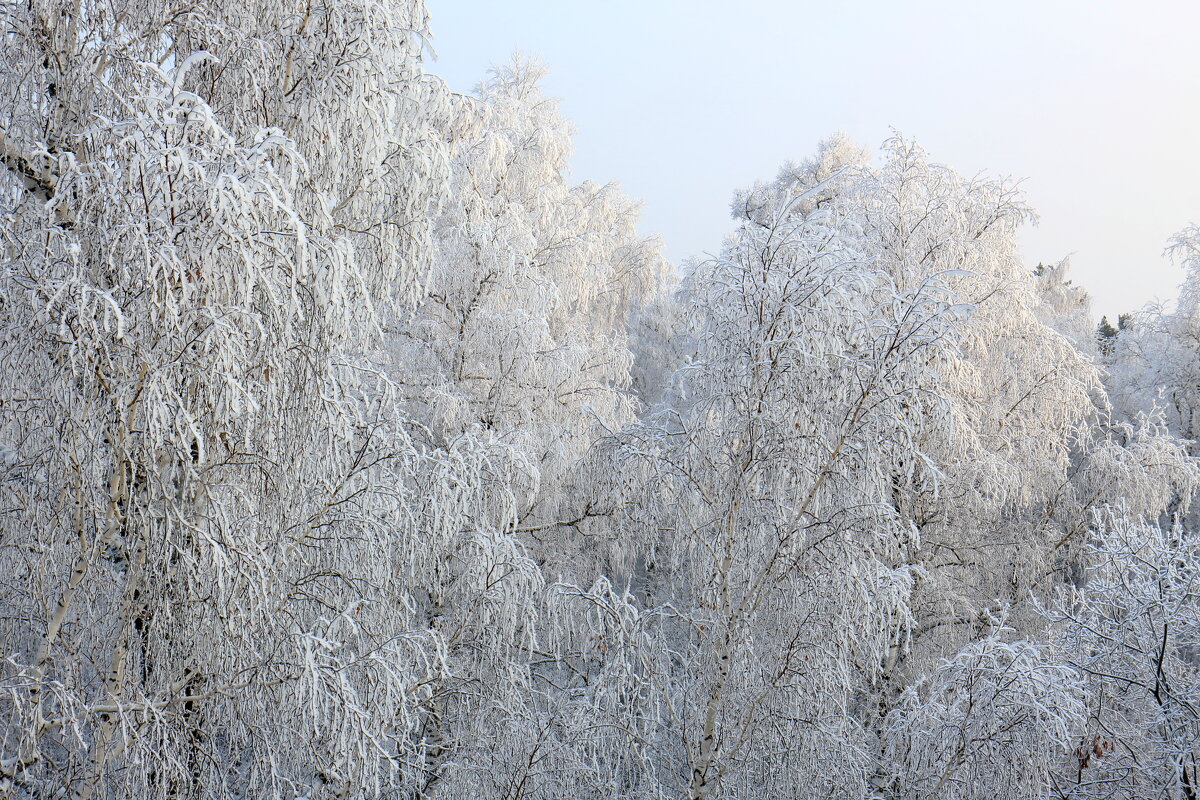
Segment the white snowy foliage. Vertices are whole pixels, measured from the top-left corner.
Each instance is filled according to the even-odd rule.
[[[957,800],[1015,797],[1034,799],[1053,796],[1049,773],[1073,747],[1085,720],[1079,673],[1069,666],[1048,660],[1044,648],[1023,640],[1009,641],[1013,633],[1002,628],[971,642],[902,695],[888,720],[886,756],[894,766],[897,784],[888,788],[896,797],[936,797]]]
[[[1075,758],[1063,771],[1058,784],[1073,797],[1109,796],[1128,797],[1194,797],[1197,789],[1197,760],[1200,755],[1200,652],[1200,546],[1193,532],[1179,526],[1145,525],[1119,505],[1097,513],[1087,583],[1056,612],[1063,632],[1058,649],[1088,680],[1088,724]]]
[[[813,162],[784,168],[777,180],[738,195],[733,206],[741,225],[719,259],[696,265],[677,295],[686,320],[676,381],[650,423],[606,443],[595,479],[623,499],[622,524],[648,538],[640,550],[625,541],[610,548],[613,569],[625,570],[647,603],[669,602],[694,622],[676,636],[680,667],[704,687],[675,723],[690,746],[683,757],[690,796],[749,796],[777,784],[800,796],[826,796],[834,785],[863,796],[916,780],[887,754],[912,688],[952,678],[939,664],[958,663],[962,681],[986,681],[988,666],[962,656],[986,646],[988,616],[1004,611],[1034,642],[1045,635],[1036,593],[1050,591],[1087,533],[1072,520],[1102,501],[1088,491],[1117,492],[1123,479],[1138,480],[1146,515],[1157,514],[1189,479],[1158,473],[1153,448],[1188,469],[1162,433],[1151,430],[1131,443],[1132,451],[1092,433],[1103,412],[1098,369],[1071,341],[1039,320],[1034,280],[1016,254],[1015,231],[1030,214],[1013,188],[1003,181],[967,180],[927,160],[920,148],[897,137],[885,146],[883,165],[869,168],[843,139],[830,140]],[[1058,708],[1020,736],[1043,737],[1067,727],[1076,684],[1055,666],[1025,688],[1022,703]],[[1077,474],[1082,449],[1097,469]],[[679,684],[676,693],[693,699],[698,692]],[[1054,751],[1033,772],[1044,775]],[[993,753],[1016,746],[996,740]],[[821,759],[837,751],[837,768]]]
[[[522,524],[550,522],[570,471],[598,436],[633,420],[636,402],[629,393],[631,357],[626,327],[634,310],[654,298],[666,272],[656,242],[636,235],[637,207],[613,185],[569,184],[566,175],[572,130],[537,86],[545,70],[538,64],[520,59],[496,70],[462,111],[471,124],[453,140],[451,197],[436,223],[436,257],[424,300],[413,316],[400,320],[393,347],[398,371],[434,432],[446,437],[471,430],[511,447],[527,473],[517,486]]]
[[[1162,409],[1172,433],[1193,442],[1200,437],[1200,394],[1196,391],[1200,383],[1200,228],[1192,226],[1175,235],[1169,251],[1185,270],[1185,278],[1173,308],[1169,310],[1160,306],[1150,306],[1131,315],[1131,324],[1116,336],[1111,368],[1112,376],[1109,382],[1116,408],[1129,420]]]
[[[843,135],[733,198],[737,227],[716,258],[691,262],[680,282],[637,227],[638,207],[614,186],[568,181],[571,128],[538,88],[542,67],[521,59],[495,70],[472,97],[453,96],[421,63],[428,22],[420,0],[190,4],[38,0],[4,6],[0,59],[0,369],[0,794],[24,798],[432,798],[749,800],[760,798],[1196,798],[1200,683],[1195,443],[1200,405],[1200,233],[1189,228],[1173,244],[1190,275],[1174,312],[1144,311],[1098,354],[1086,292],[1066,281],[1066,262],[1031,274],[1016,250],[1016,230],[1033,215],[1011,181],[961,177],[897,134],[875,164]]]
[[[1065,258],[1055,265],[1040,265],[1035,273],[1038,303],[1034,312],[1042,323],[1066,337],[1080,352],[1093,358],[1097,357],[1096,323],[1093,317],[1091,298],[1085,289],[1066,277],[1070,269],[1070,258]]]
[[[892,506],[893,476],[922,456],[914,439],[945,412],[938,396],[925,390],[953,350],[965,314],[951,302],[940,275],[906,287],[858,252],[836,215],[802,208],[811,193],[783,187],[757,192],[753,217],[744,222],[718,259],[698,265],[680,288],[695,352],[676,375],[677,408],[660,410],[653,424],[633,429],[611,442],[612,478],[635,476],[626,519],[645,528],[647,552],[632,566],[647,602],[670,602],[677,612],[670,638],[678,657],[665,681],[674,697],[675,717],[659,737],[685,741],[676,772],[687,775],[688,797],[751,797],[786,786],[797,796],[825,796],[836,787],[864,793],[875,767],[857,707],[860,682],[875,675],[912,625],[907,603],[917,577],[902,555],[916,543],[915,530]]]
[[[373,795],[411,780],[430,680],[445,672],[445,640],[414,614],[409,592],[427,579],[421,555],[444,529],[458,531],[480,481],[410,441],[391,384],[361,357],[377,329],[375,311],[411,295],[428,266],[428,209],[445,186],[444,158],[428,127],[444,103],[444,89],[422,74],[418,59],[425,17],[421,6],[349,2],[317,7],[209,3],[181,12],[157,5],[37,4],[12,8],[0,75],[7,92],[39,100],[5,107],[5,231],[0,275],[1,437],[20,467],[5,483],[0,581],[5,653],[1,778],[18,797],[62,790],[72,797]]]

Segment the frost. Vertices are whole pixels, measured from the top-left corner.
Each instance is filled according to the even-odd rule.
[[[424,70],[427,12],[418,0],[121,5],[54,1],[10,6],[0,47],[0,198],[0,721],[0,788],[16,798],[471,798],[628,800],[1196,797],[1199,681],[1196,519],[1200,232],[1185,229],[1173,245],[1189,276],[1175,311],[1145,310],[1096,341],[1086,293],[1066,279],[1066,262],[1029,272],[1015,238],[1032,213],[1011,181],[962,177],[899,135],[885,142],[878,166],[842,135],[733,198],[734,230],[717,256],[689,262],[678,282],[655,240],[637,234],[637,206],[614,185],[567,180],[572,129],[538,87],[543,68],[523,58],[496,69],[472,97],[457,96]]]

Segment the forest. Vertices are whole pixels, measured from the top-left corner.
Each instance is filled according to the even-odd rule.
[[[454,93],[432,72],[423,0],[30,0],[0,5],[0,701],[0,797],[66,800],[421,798],[425,800],[1197,799],[1200,739],[1200,349],[1200,228],[1184,229],[1167,245],[1187,275],[1175,302],[1098,325],[1087,294],[1061,264],[1024,264],[1015,237],[1035,214],[1011,180],[960,175],[899,134],[870,152],[836,133],[773,177],[732,194],[730,233],[718,254],[668,265],[658,239],[638,234],[639,206],[615,185],[569,180],[572,128],[538,86],[544,68],[525,58],[495,69],[470,96]]]

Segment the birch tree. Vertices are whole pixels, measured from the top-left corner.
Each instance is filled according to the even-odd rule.
[[[432,551],[486,500],[473,493],[480,459],[439,457],[411,443],[390,382],[363,357],[389,302],[412,297],[428,267],[428,206],[440,197],[447,172],[433,127],[446,103],[444,89],[420,71],[425,15],[419,3],[115,5],[85,2],[8,6],[1,62],[4,220],[0,278],[0,435],[5,455],[0,591],[6,650],[0,672],[0,780],[16,796],[122,797],[375,796],[425,779],[422,759],[434,745],[421,736],[431,683],[444,673],[444,637],[413,613],[412,588],[428,580]]]
[[[437,221],[437,256],[424,299],[416,313],[399,326],[394,350],[402,381],[409,386],[422,418],[444,439],[474,430],[510,448],[526,474],[517,490],[522,502],[517,515],[521,528],[554,522],[567,477],[598,435],[632,421],[637,402],[630,392],[631,356],[626,328],[634,311],[655,297],[667,271],[656,241],[636,235],[637,206],[614,185],[570,184],[566,176],[572,129],[557,111],[557,102],[542,95],[538,83],[545,71],[541,65],[521,58],[497,69],[462,110],[467,122],[453,144],[451,199]]]
[[[637,207],[613,185],[568,182],[570,128],[538,88],[542,68],[522,60],[496,70],[474,98],[454,97],[422,68],[426,15],[420,0],[167,4],[42,1],[5,8],[0,54],[0,203],[0,694],[0,791],[19,797],[525,798],[812,798],[1197,796],[1195,488],[1197,231],[1174,240],[1190,275],[1174,312],[1147,312],[1115,342],[1105,394],[1084,293],[1065,279],[1065,263],[1032,276],[1019,259],[1014,236],[1033,215],[1010,180],[962,177],[898,135],[884,144],[878,166],[842,135],[733,199],[736,227],[717,257],[691,263],[676,292],[655,241],[637,235]]]
[[[1196,535],[1178,524],[1161,526],[1144,524],[1119,505],[1097,513],[1088,584],[1058,610],[1064,627],[1061,645],[1067,657],[1088,680],[1088,724],[1071,761],[1057,774],[1056,786],[1063,797],[1159,796],[1177,798],[1197,797],[1197,759],[1200,754],[1200,725],[1195,701],[1200,694],[1200,670],[1196,651],[1200,631]]]
[[[1080,702],[1088,693],[1077,664],[1057,649],[1040,611],[1041,602],[1082,581],[1093,515],[1117,498],[1126,502],[1131,521],[1153,522],[1190,494],[1196,472],[1174,438],[1151,419],[1134,426],[1119,424],[1112,415],[1080,316],[1086,300],[1062,278],[1064,264],[1033,281],[1015,252],[1015,227],[1031,213],[1005,181],[963,178],[933,163],[913,144],[896,139],[885,146],[886,163],[854,183],[842,203],[853,203],[866,250],[899,275],[943,271],[956,300],[972,309],[956,343],[956,354],[925,388],[937,392],[947,406],[947,424],[930,428],[917,442],[924,461],[894,482],[896,508],[920,530],[920,546],[907,551],[908,565],[921,576],[909,603],[916,621],[909,640],[889,654],[877,702],[886,725],[879,788],[896,796],[929,793],[980,798],[1015,791],[1026,796],[1052,796],[1052,778],[1083,721]]]
[[[1085,289],[1068,278],[1070,270],[1070,259],[1066,258],[1056,264],[1051,265],[1039,264],[1034,272],[1038,302],[1035,312],[1043,324],[1066,337],[1082,353],[1095,359],[1100,355],[1093,314],[1091,297]]]
[[[897,564],[914,531],[889,505],[891,470],[912,451],[913,431],[939,417],[931,396],[920,391],[952,348],[953,331],[963,321],[938,278],[906,290],[861,256],[827,212],[801,209],[825,184],[798,191],[776,186],[763,188],[719,259],[699,265],[681,287],[696,348],[691,364],[679,370],[675,393],[684,402],[610,444],[621,466],[612,472],[648,489],[631,507],[653,509],[642,517],[649,539],[637,571],[645,603],[670,602],[676,613],[663,634],[672,653],[669,673],[657,677],[668,713],[655,745],[675,761],[660,768],[658,779],[688,797],[750,797],[784,789],[794,796],[826,796],[835,790],[865,796],[872,768],[859,715],[858,664],[876,676],[890,645],[911,623],[906,602],[916,575]]]
[[[1070,545],[1086,538],[1087,526],[1073,523],[1098,498],[1077,487],[1077,466],[1103,410],[1097,369],[1067,339],[1040,321],[1034,282],[1016,254],[1015,231],[1031,215],[1012,186],[1001,180],[963,179],[899,137],[887,143],[878,169],[863,165],[860,151],[835,137],[810,162],[786,166],[775,181],[740,194],[732,206],[741,224],[720,260],[699,266],[684,285],[679,302],[690,311],[693,354],[656,421],[614,442],[614,491],[635,491],[627,520],[654,529],[629,572],[648,604],[668,600],[690,624],[668,638],[700,681],[666,690],[681,700],[673,724],[691,797],[748,795],[807,770],[802,793],[824,796],[834,785],[900,797],[938,785],[966,785],[983,797],[1004,783],[1004,759],[1022,744],[992,743],[948,761],[914,749],[902,719],[949,719],[935,706],[946,680],[981,686],[1019,663],[1031,675],[993,708],[1014,709],[1012,742],[1042,741],[1048,748],[1019,768],[1044,778],[1070,745],[1068,732],[1081,725],[1080,685],[1070,667],[1052,660],[1036,597],[1060,578]],[[973,724],[1000,724],[998,715],[982,710]],[[829,751],[840,754],[837,768],[820,760]],[[654,487],[654,496],[636,495],[637,484]]]
[[[1110,388],[1116,406],[1126,419],[1132,420],[1162,408],[1172,433],[1193,442],[1200,436],[1200,397],[1195,389],[1200,383],[1200,230],[1193,225],[1172,237],[1168,251],[1184,270],[1184,280],[1173,308],[1151,305],[1132,315],[1132,322],[1123,329],[1113,345]]]
[[[490,795],[538,797],[608,797],[608,766],[624,760],[614,737],[597,733],[613,698],[588,694],[596,669],[621,672],[614,664],[596,660],[594,651],[611,619],[594,613],[599,606],[625,609],[623,598],[594,569],[579,568],[578,554],[588,546],[573,530],[597,512],[580,499],[573,485],[576,466],[600,434],[632,421],[638,403],[631,390],[628,324],[638,309],[654,298],[667,270],[655,241],[636,235],[637,206],[612,185],[567,182],[571,128],[537,86],[544,70],[536,63],[520,59],[494,71],[471,98],[456,98],[456,120],[447,126],[452,180],[447,201],[434,218],[434,262],[419,306],[390,323],[387,343],[392,373],[406,392],[408,410],[423,423],[423,441],[434,448],[486,453],[485,468],[474,476],[480,493],[494,498],[449,541],[419,606],[445,638],[446,676],[430,686],[434,699],[422,724],[424,736],[437,743],[426,762],[430,777],[421,789],[430,796],[458,797],[481,790]],[[619,622],[614,637],[633,635]]]
[[[1062,654],[1086,678],[1088,723],[1072,759],[1056,773],[1055,784],[1064,797],[1150,796],[1196,797],[1196,710],[1192,706],[1196,666],[1195,515],[1191,505],[1197,486],[1195,447],[1195,326],[1196,232],[1189,228],[1173,238],[1172,249],[1185,268],[1186,277],[1174,310],[1151,307],[1138,312],[1132,325],[1126,322],[1113,343],[1107,384],[1119,419],[1127,420],[1107,446],[1099,449],[1085,476],[1090,494],[1109,499],[1092,510],[1086,543],[1077,557],[1084,570],[1076,588],[1051,609]]]

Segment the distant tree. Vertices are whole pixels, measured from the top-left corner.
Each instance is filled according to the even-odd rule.
[[[1185,270],[1185,278],[1173,309],[1151,306],[1134,315],[1123,315],[1119,318],[1109,385],[1114,404],[1125,418],[1133,420],[1160,406],[1164,409],[1168,425],[1175,435],[1194,442],[1200,435],[1200,288],[1200,228],[1190,227],[1173,237],[1169,251]]]
[[[1093,357],[1097,354],[1097,345],[1093,323],[1091,298],[1087,291],[1067,278],[1070,268],[1069,257],[1053,265],[1039,264],[1034,273],[1034,284],[1037,301],[1034,313],[1042,323],[1070,340],[1073,345],[1082,352]]]
[[[1097,328],[1097,333],[1096,333],[1100,354],[1106,357],[1112,357],[1114,349],[1114,341],[1118,334],[1118,328],[1114,328],[1109,322],[1106,316],[1103,316]]]
[[[1113,327],[1109,322],[1106,316],[1103,316],[1097,330],[1098,335],[1103,339],[1112,339],[1116,337],[1119,329]],[[1122,315],[1123,317],[1127,315]]]
[[[1133,315],[1129,313],[1123,313],[1118,316],[1118,324],[1114,328],[1107,318],[1103,316],[1095,331],[1099,354],[1110,359],[1114,356],[1117,338],[1121,333],[1133,329]]]

